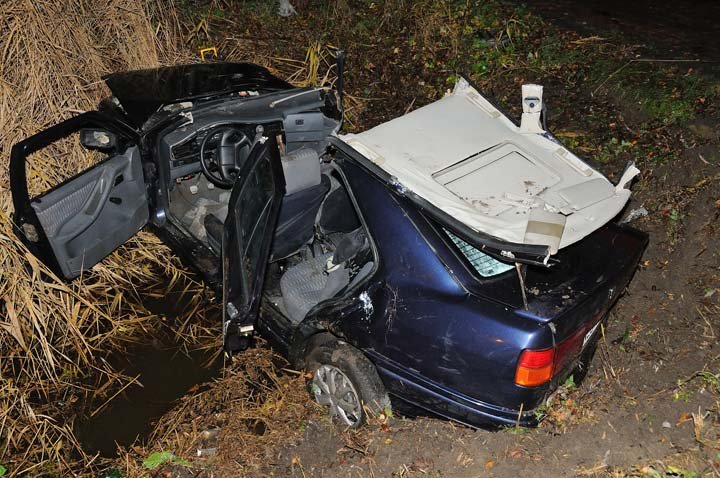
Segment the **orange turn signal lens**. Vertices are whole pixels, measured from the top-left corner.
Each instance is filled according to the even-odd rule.
[[[544,384],[552,378],[555,350],[552,348],[541,350],[525,350],[521,353],[516,370],[515,384],[530,387]]]

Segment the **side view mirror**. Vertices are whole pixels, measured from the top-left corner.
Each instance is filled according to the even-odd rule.
[[[84,128],[79,131],[80,137],[80,142],[85,148],[93,150],[106,151],[104,152],[115,150],[118,146],[118,139],[117,135],[109,131],[99,128]]]

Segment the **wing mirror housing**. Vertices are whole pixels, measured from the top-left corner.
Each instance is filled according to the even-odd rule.
[[[116,134],[104,129],[98,128],[84,128],[79,131],[80,137],[80,143],[87,149],[107,152],[115,150],[118,146],[119,142],[118,136]]]

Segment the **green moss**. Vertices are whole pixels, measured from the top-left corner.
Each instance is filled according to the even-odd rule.
[[[642,106],[645,110],[652,118],[665,124],[674,124],[678,122],[687,122],[695,117],[695,112],[693,106],[689,102],[678,99],[671,99],[665,98],[658,101],[650,99],[646,99],[642,102]]]

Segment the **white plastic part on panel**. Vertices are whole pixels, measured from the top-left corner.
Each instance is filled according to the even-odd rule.
[[[617,192],[627,188],[630,184],[633,178],[637,176],[641,171],[633,164],[635,163],[630,163],[627,167],[617,184],[615,188]]]
[[[520,129],[522,133],[542,133],[545,131],[542,126],[541,121],[541,117],[543,109],[543,89],[542,85],[530,84],[522,85],[522,104],[523,110]]]
[[[548,245],[550,249],[550,254],[554,254],[558,251],[565,227],[566,220],[566,216],[558,213],[550,212],[540,208],[536,208],[531,210],[529,218],[527,222],[524,238],[524,243],[529,244],[539,244]]]

